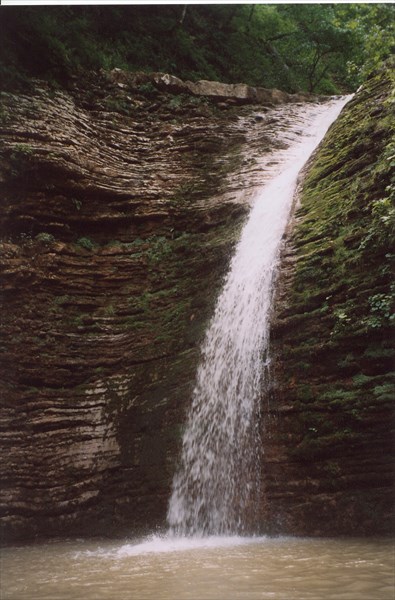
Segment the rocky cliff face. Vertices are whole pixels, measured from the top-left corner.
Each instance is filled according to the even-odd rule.
[[[88,77],[65,90],[53,89],[36,80],[27,94],[2,94],[0,116],[3,141],[0,172],[1,201],[2,311],[1,380],[3,447],[1,499],[4,540],[61,534],[113,534],[152,528],[163,523],[183,425],[195,374],[199,344],[250,199],[264,176],[272,147],[286,144],[284,133],[293,122],[300,98],[247,88],[231,90],[202,83],[192,91],[178,80],[160,75],[132,76],[118,71]],[[282,102],[293,102],[283,111]]]
[[[202,82],[193,86],[162,75],[131,75],[117,71],[88,77],[61,91],[36,80],[27,94],[1,94],[0,125],[4,142],[1,151],[2,344],[0,365],[2,409],[1,520],[4,541],[50,535],[133,533],[163,525],[185,417],[194,380],[200,342],[248,206],[271,161],[271,148],[287,146],[286,133],[297,121],[300,99],[272,91]],[[373,77],[347,108],[308,172],[293,230],[285,246],[273,327],[274,376],[263,407],[265,430],[263,529],[277,532],[316,534],[387,532],[391,513],[390,369],[392,357],[389,323],[389,171],[394,150],[389,141],[391,105],[389,78],[382,74]]]
[[[300,192],[300,205],[285,246],[272,331],[272,348],[274,359],[266,432],[264,519],[272,531],[312,535],[393,533],[394,466],[392,457],[393,445],[394,352],[391,307],[393,296],[393,219],[394,115],[393,78],[388,70],[373,75],[347,106],[309,167]]]

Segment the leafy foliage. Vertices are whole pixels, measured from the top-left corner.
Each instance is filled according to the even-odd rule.
[[[108,6],[6,7],[1,9],[0,76],[7,87],[19,85],[29,77],[45,77],[55,82],[62,82],[80,70],[118,67],[133,70],[164,71],[192,80],[202,78],[282,88],[289,91],[306,90],[329,93],[342,89],[354,89],[368,72],[393,51],[394,41],[394,6],[379,4],[338,4],[330,5],[307,4],[251,5],[208,5]]]

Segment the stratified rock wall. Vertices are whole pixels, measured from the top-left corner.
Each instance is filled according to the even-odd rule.
[[[392,404],[394,397],[394,339],[392,326],[394,221],[393,205],[394,193],[394,82],[390,70],[374,74],[346,107],[310,165],[300,193],[300,204],[292,231],[285,246],[276,302],[272,335],[273,368],[271,386],[267,393],[265,442],[263,527],[274,532],[314,535],[394,533],[394,481],[394,425]]]
[[[1,505],[4,540],[50,535],[133,533],[163,524],[186,411],[194,381],[199,345],[250,199],[263,178],[271,147],[287,145],[283,134],[294,121],[295,104],[284,110],[261,106],[231,107],[239,102],[222,88],[214,103],[205,96],[203,83],[197,96],[186,92],[181,82],[160,74],[141,78],[118,71],[91,76],[63,91],[35,81],[29,93],[1,95],[1,168],[2,345],[0,362],[2,417]],[[266,100],[291,101],[268,93]]]
[[[250,200],[263,181],[275,147],[287,147],[287,130],[298,122],[301,98],[275,91],[200,82],[197,87],[163,74],[129,74],[118,71],[89,76],[62,91],[35,80],[29,93],[1,95],[0,125],[3,142],[0,153],[2,300],[0,363],[2,450],[0,499],[3,541],[53,535],[134,533],[163,525],[185,417],[194,380],[200,344]],[[285,248],[273,329],[274,376],[266,397],[263,527],[272,531],[309,534],[382,532],[389,528],[392,474],[389,457],[392,448],[389,371],[393,355],[389,335],[388,173],[394,148],[389,145],[390,100],[388,79],[374,76],[346,109],[308,173],[294,231]]]

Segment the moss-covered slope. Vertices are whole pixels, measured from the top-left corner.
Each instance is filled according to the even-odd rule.
[[[273,382],[275,402],[267,427],[269,436],[266,458],[266,489],[270,510],[269,520],[273,529],[299,533],[320,534],[390,532],[393,503],[393,464],[391,460],[393,445],[393,415],[391,406],[394,396],[392,302],[393,201],[394,181],[391,177],[394,165],[395,144],[392,135],[394,127],[394,104],[393,81],[389,69],[374,74],[354,97],[332,129],[308,170],[301,192],[301,204],[296,213],[295,225],[285,250],[272,335],[274,357]]]

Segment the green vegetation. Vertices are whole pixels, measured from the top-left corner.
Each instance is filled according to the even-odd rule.
[[[89,238],[85,237],[82,237],[77,240],[77,245],[87,250],[92,250],[96,248],[97,244],[94,242]]]
[[[22,143],[18,143],[13,146],[8,148],[6,151],[8,153],[10,168],[11,166],[10,173],[13,178],[17,178],[25,174],[29,170],[31,175],[34,168],[33,163],[34,149],[28,144]]]
[[[394,51],[394,6],[386,4],[339,4],[215,5],[101,6],[5,7],[1,9],[0,75],[4,85],[13,86],[21,84],[31,76],[48,78],[54,83],[62,82],[81,70],[119,67],[132,70],[163,71],[194,80],[202,78],[281,88],[290,91],[305,90],[330,93],[338,90],[355,88],[369,71]],[[155,93],[148,83],[140,92]],[[125,105],[124,110],[128,111],[132,108]]]
[[[46,232],[40,232],[35,236],[35,240],[48,244],[53,242],[55,241],[55,237],[51,234]]]
[[[149,260],[152,264],[156,264],[161,261],[167,256],[172,253],[172,247],[170,243],[166,237],[160,236],[152,236],[150,239],[150,243],[149,247],[147,251],[147,255]]]
[[[17,158],[24,157],[28,157],[32,155],[34,151],[34,150],[29,144],[25,144],[21,143],[19,144],[15,144],[12,149],[12,157]]]

